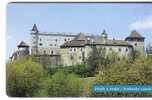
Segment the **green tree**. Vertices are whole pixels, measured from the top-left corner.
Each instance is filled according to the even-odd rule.
[[[117,53],[113,51],[112,51],[107,54],[106,50],[102,48],[98,48],[98,50],[96,47],[96,51],[95,55],[91,54],[90,55],[87,60],[87,66],[89,66],[89,67],[94,73],[94,75],[98,73],[100,70],[104,70],[104,69],[108,68],[109,64],[111,64],[117,61],[118,61],[117,58]]]
[[[33,96],[34,92],[39,88],[39,84],[37,83],[39,83],[41,78],[43,74],[43,70],[41,66],[35,62],[34,62],[29,58],[21,58],[21,59],[13,61],[14,62],[8,62],[6,65],[6,88],[8,96],[17,97],[22,97]]]
[[[75,96],[73,97],[81,96],[82,92],[82,84],[80,79],[74,74],[69,74],[66,72],[60,71],[56,73],[51,77],[53,78],[50,78],[44,81],[43,86],[44,87],[40,93],[45,94],[47,93],[48,96],[55,97],[70,97],[71,95],[71,97]]]

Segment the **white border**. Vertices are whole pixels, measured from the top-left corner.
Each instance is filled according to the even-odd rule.
[[[6,53],[6,43],[7,41],[6,41],[6,8],[8,3],[13,1],[13,2],[51,2],[52,1],[52,2],[65,2],[66,1],[66,2],[80,2],[81,1],[81,2],[99,2],[99,1],[103,1],[103,0],[96,0],[94,1],[94,0],[55,0],[53,1],[53,0],[45,0],[43,1],[43,0],[33,0],[31,1],[31,0],[0,0],[0,99],[3,100],[5,99],[5,100],[10,100],[10,99],[21,99],[21,98],[11,98],[11,97],[9,97],[6,95],[6,85],[5,84],[6,84],[6,72],[5,72],[5,63],[7,62],[5,61],[6,60],[5,57],[7,56],[5,54]],[[103,100],[108,100],[108,99],[135,99],[135,98],[86,98],[86,97],[83,97],[81,99],[103,99]],[[146,2],[146,1],[149,1],[150,2],[151,1],[152,2],[152,0],[134,0],[134,1],[131,0],[119,0],[119,2],[125,2],[125,1],[128,1],[128,2],[135,2],[136,1],[137,2],[137,1],[141,1],[144,2],[145,1]],[[24,98],[24,99],[31,99],[32,100],[32,99],[53,99],[56,100],[59,99],[59,98]],[[105,0],[106,2],[113,2],[117,0]],[[80,98],[62,98],[62,99],[80,99]],[[151,99],[151,98],[146,98],[146,99]],[[144,98],[140,98],[140,99],[144,99]],[[139,98],[136,98],[136,99],[139,99]],[[118,2],[118,1],[117,1]],[[22,98],[23,99],[23,98]],[[60,98],[61,99],[61,98]]]

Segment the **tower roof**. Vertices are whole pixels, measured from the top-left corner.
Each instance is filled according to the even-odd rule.
[[[34,24],[32,30],[33,31],[38,32],[38,30],[36,24]]]
[[[135,30],[134,29],[131,33],[126,39],[131,38],[139,38],[143,39],[145,38],[141,36],[140,33],[139,33]]]
[[[19,47],[29,47],[29,45],[28,45],[23,41],[22,40],[18,46]]]
[[[129,37],[143,37],[135,30],[133,30],[130,35]]]
[[[75,38],[74,40],[86,40],[86,36],[82,33],[79,33]]]
[[[107,34],[105,29],[104,28],[102,34]]]

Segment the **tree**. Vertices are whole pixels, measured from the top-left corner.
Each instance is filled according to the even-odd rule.
[[[6,66],[6,88],[8,96],[17,97],[26,97],[33,96],[34,92],[39,88],[39,84],[37,83],[39,83],[41,78],[43,74],[43,70],[41,66],[35,62],[34,62],[29,58],[21,58],[21,59],[13,61],[14,62],[8,62]]]
[[[71,97],[75,96],[73,97],[81,96],[82,92],[82,84],[80,80],[77,76],[73,74],[69,74],[65,72],[61,71],[60,71],[56,73],[51,77],[53,78],[48,79],[45,81],[44,82],[44,88],[45,90],[42,89],[42,93],[47,93],[48,96],[55,97],[68,97],[73,96]]]
[[[89,66],[89,67],[93,72],[94,70],[94,75],[100,71],[101,70],[108,68],[109,64],[111,64],[117,61],[117,55],[119,55],[115,52],[114,51],[108,52],[108,55],[106,50],[102,48],[98,48],[97,50],[96,48],[96,52],[95,55],[91,54],[90,55],[87,60],[87,66]]]

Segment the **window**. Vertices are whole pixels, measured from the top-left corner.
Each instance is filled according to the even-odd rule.
[[[121,51],[121,48],[119,48],[119,51]]]
[[[135,43],[135,46],[137,46],[137,43]]]
[[[126,53],[128,50],[128,48],[126,48]]]
[[[42,41],[41,37],[40,40],[41,41]]]
[[[52,49],[51,54],[53,54],[53,50]]]
[[[83,51],[83,48],[80,48],[80,51]]]
[[[70,51],[72,51],[72,48],[70,48]]]
[[[44,44],[40,43],[38,44],[41,46]]]
[[[52,46],[52,44],[49,45]]]
[[[76,48],[74,48],[74,51],[76,51]]]
[[[44,50],[43,53],[46,54],[46,50]]]
[[[57,42],[59,40],[56,39],[55,41]]]
[[[64,41],[67,41],[65,38]]]
[[[118,61],[120,61],[120,58],[118,56]]]
[[[81,56],[79,56],[79,59],[81,59]]]
[[[35,42],[32,43],[35,44]]]
[[[73,56],[69,57],[72,59],[70,60],[73,60]]]
[[[109,48],[110,52],[112,49],[113,48]]]
[[[56,46],[57,46],[57,44],[53,45]]]

